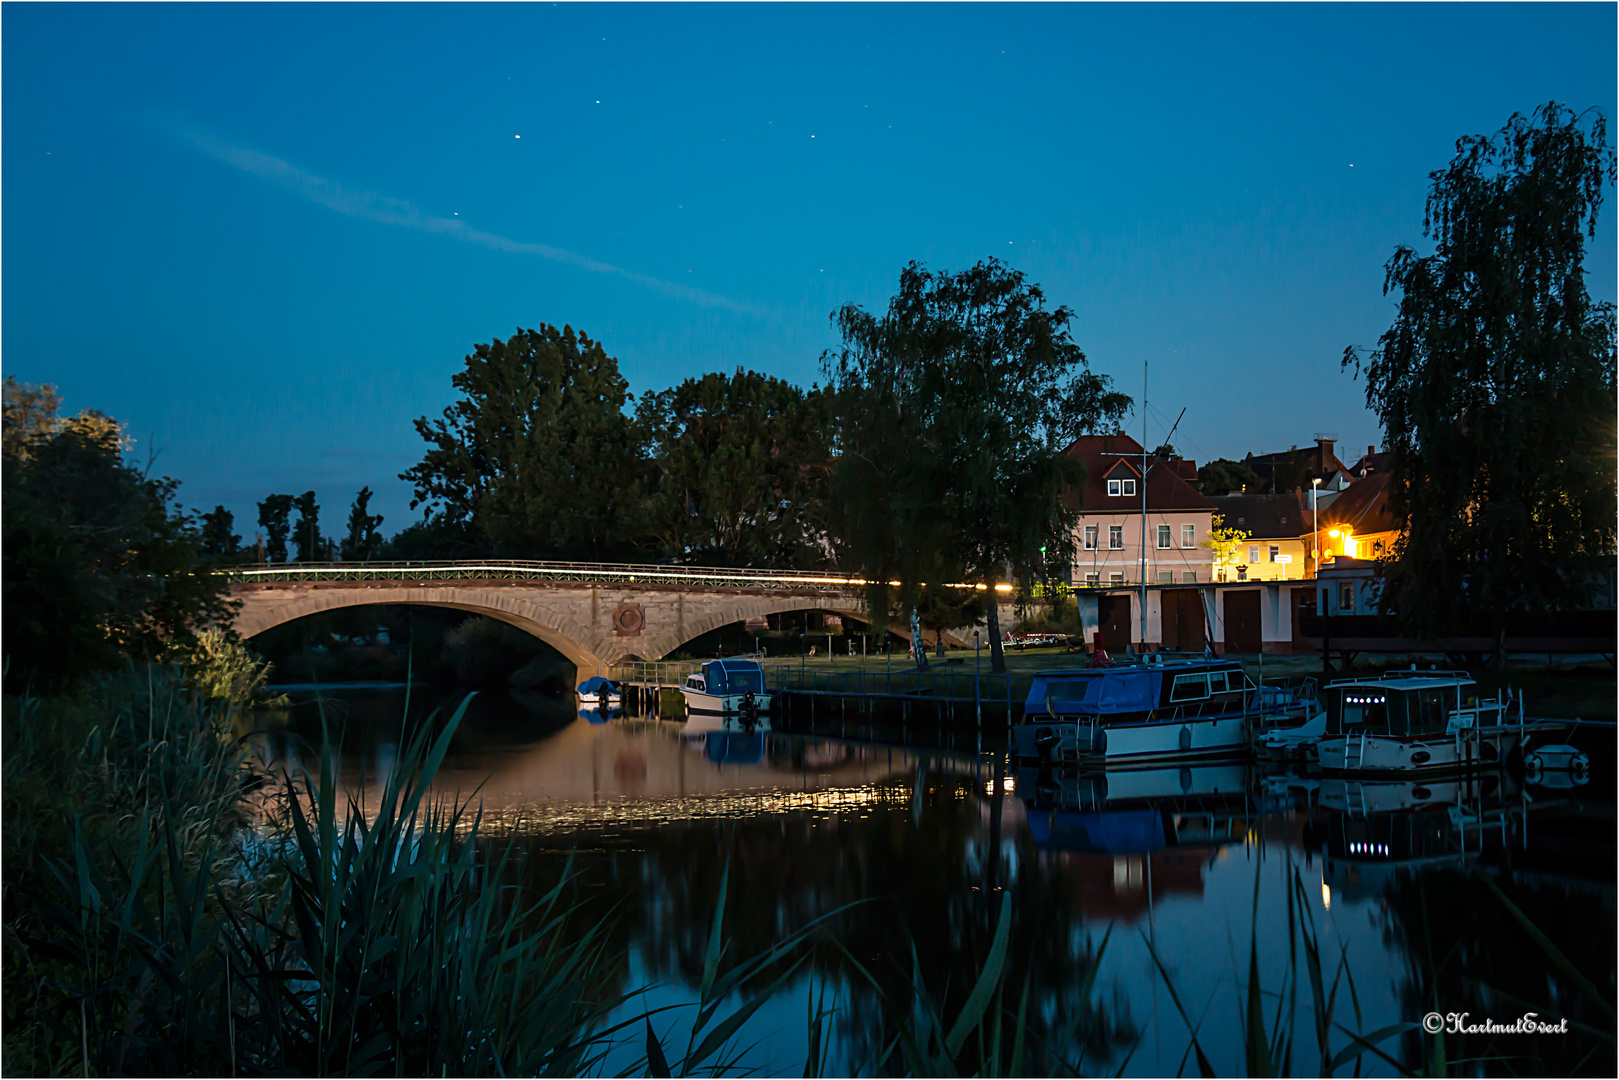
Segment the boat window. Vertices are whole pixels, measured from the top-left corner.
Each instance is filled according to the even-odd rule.
[[[1430,734],[1443,733],[1447,727],[1448,711],[1446,699],[1448,695],[1445,689],[1423,689],[1410,696],[1415,699],[1411,728],[1411,734]]]
[[[1082,702],[1086,699],[1088,687],[1093,680],[1087,679],[1073,679],[1069,680],[1055,680],[1048,683],[1046,687],[1046,695],[1051,701],[1072,702]]]
[[[763,690],[762,671],[744,669],[740,670],[727,669],[728,682],[731,692],[740,693],[753,692],[757,693]]]
[[[1405,692],[1389,692],[1387,706],[1389,734],[1396,736],[1404,736],[1412,733],[1408,716],[1409,710],[1413,695]]]
[[[1227,681],[1231,673],[1227,671],[1221,670],[1208,673],[1209,691],[1211,695],[1225,692],[1232,688]]]
[[[1209,696],[1209,676],[1204,673],[1176,675],[1171,688],[1170,702],[1200,700]]]
[[[1387,731],[1388,721],[1387,692],[1381,689],[1352,689],[1345,692],[1343,699],[1343,727],[1350,733],[1365,731],[1380,733]]]

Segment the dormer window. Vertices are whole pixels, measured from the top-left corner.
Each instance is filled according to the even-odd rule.
[[[1136,492],[1136,481],[1132,479],[1109,479],[1108,484],[1108,495],[1113,497],[1126,496],[1134,496]]]

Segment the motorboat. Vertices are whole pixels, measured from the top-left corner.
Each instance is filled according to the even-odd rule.
[[[1325,688],[1324,731],[1317,744],[1317,756],[1323,772],[1354,774],[1445,772],[1477,767],[1490,768],[1507,761],[1515,753],[1527,753],[1535,743],[1549,743],[1569,729],[1567,722],[1524,719],[1522,698],[1517,698],[1515,720],[1511,702],[1499,694],[1493,699],[1479,700],[1476,681],[1466,672],[1416,669],[1376,676],[1335,681]]]
[[[1104,668],[1035,672],[1021,722],[1013,730],[1014,756],[1025,761],[1109,766],[1247,753],[1255,709],[1274,711],[1284,707],[1280,698],[1261,692],[1247,679],[1238,660],[1207,658]]]
[[[766,689],[763,669],[757,660],[749,658],[729,658],[702,663],[700,671],[689,674],[681,688],[688,714],[734,715],[745,721],[771,711],[771,696]]]
[[[580,683],[577,688],[577,696],[581,706],[600,708],[619,706],[621,702],[621,695],[618,687],[609,680],[600,676],[593,676]]]

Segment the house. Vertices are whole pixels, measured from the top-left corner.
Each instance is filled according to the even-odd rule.
[[[1192,584],[1211,581],[1213,551],[1207,545],[1214,506],[1187,482],[1196,476],[1195,461],[1147,461],[1144,479],[1142,445],[1122,433],[1082,436],[1067,449],[1085,468],[1085,482],[1064,494],[1068,507],[1079,512],[1075,536],[1074,584],[1093,588],[1124,584],[1141,584],[1144,565],[1148,584]]]
[[[1214,582],[1297,580],[1309,575],[1310,500],[1307,493],[1290,492],[1285,494],[1241,494],[1210,498],[1223,529],[1246,532],[1248,537],[1230,546],[1223,545],[1214,552],[1212,567]]]
[[[1391,555],[1400,529],[1388,506],[1390,474],[1386,472],[1371,472],[1364,478],[1357,481],[1320,512],[1314,539],[1323,563],[1340,556],[1358,559],[1375,560]]]
[[[1249,454],[1244,462],[1259,478],[1266,493],[1283,493],[1297,489],[1308,491],[1313,479],[1321,479],[1325,490],[1340,490],[1337,486],[1327,487],[1328,483],[1347,487],[1349,483],[1348,469],[1334,454],[1336,436],[1317,435],[1314,448],[1293,448],[1283,452],[1260,455]],[[1335,474],[1343,475],[1335,480]]]
[[[1368,445],[1366,454],[1358,461],[1349,467],[1351,478],[1356,480],[1364,478],[1375,473],[1383,473],[1388,471],[1389,465],[1388,461],[1389,455],[1386,451],[1380,453],[1376,451],[1374,445]]]

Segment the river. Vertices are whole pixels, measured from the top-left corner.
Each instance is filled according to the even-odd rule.
[[[1010,768],[1003,754],[958,737],[960,748],[841,736],[834,727],[697,737],[677,722],[646,717],[592,723],[564,700],[492,694],[473,699],[435,789],[481,805],[484,834],[516,843],[538,883],[571,871],[583,910],[600,912],[621,952],[619,988],[643,988],[636,1009],[694,1002],[723,870],[730,865],[725,924],[731,960],[756,955],[823,914],[842,908],[807,960],[745,1026],[737,1064],[765,1074],[803,1074],[811,999],[833,1006],[828,1073],[869,1072],[914,1006],[914,979],[953,1017],[969,993],[1010,896],[1008,1016],[1027,985],[1030,1069],[1152,1076],[1197,1071],[1193,1039],[1220,1075],[1245,1071],[1244,1024],[1252,946],[1267,1033],[1293,1016],[1290,1072],[1318,1072],[1321,1062],[1304,941],[1313,934],[1333,1004],[1331,1047],[1436,1010],[1507,1023],[1530,1011],[1605,1028],[1607,1041],[1588,1034],[1450,1037],[1445,1053],[1486,1072],[1613,1074],[1612,1026],[1484,882],[1494,882],[1589,981],[1611,996],[1615,985],[1614,793],[1610,775],[1582,788],[1527,787],[1503,771],[1460,782],[1356,784],[1229,764],[1080,777]],[[275,717],[266,744],[276,761],[297,769],[313,761],[322,725],[341,736],[340,780],[349,791],[381,784],[395,764],[401,732],[448,703],[418,692],[407,710],[402,689],[376,688],[295,694],[295,707]],[[1386,1038],[1360,1060],[1361,1075],[1394,1075],[1431,1055],[1430,1036],[1412,1029]],[[684,1046],[690,1007],[659,1014],[657,1029],[671,1053]],[[642,1052],[639,1030],[604,1063],[612,1073]]]

